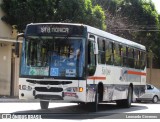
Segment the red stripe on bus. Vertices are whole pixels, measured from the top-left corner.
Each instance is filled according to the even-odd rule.
[[[142,72],[138,72],[129,70],[128,69],[127,74],[137,75],[141,75],[146,76],[146,73]]]
[[[86,79],[98,80],[106,80],[106,77],[93,76],[89,77]]]

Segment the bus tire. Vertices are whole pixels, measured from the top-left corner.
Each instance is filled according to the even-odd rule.
[[[117,100],[116,103],[118,107],[123,107],[123,100]]]
[[[126,108],[130,108],[131,106],[133,94],[133,90],[131,86],[129,86],[128,91],[127,99],[124,100],[124,107]]]
[[[49,101],[40,101],[41,110],[42,109],[48,109],[49,103]]]
[[[92,112],[97,112],[98,110],[99,99],[98,86],[95,94],[95,102],[92,103]]]
[[[97,91],[99,90],[97,90],[95,94],[95,99],[94,97],[95,101],[93,102],[91,102],[87,103],[87,107],[88,107],[90,112],[97,112],[98,110],[99,99],[99,95]]]
[[[98,110],[99,98],[99,93],[97,92],[95,97],[94,108],[94,112],[97,112]]]
[[[129,86],[128,91],[127,99],[121,100],[117,100],[116,102],[117,106],[126,108],[130,108],[131,106],[132,101],[132,97],[133,91],[131,86]]]

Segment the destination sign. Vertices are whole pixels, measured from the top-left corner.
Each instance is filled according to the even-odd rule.
[[[63,28],[57,27],[51,27],[47,26],[49,27],[45,26],[43,26],[39,28],[41,33],[69,33],[69,28],[65,28],[61,27]]]
[[[28,25],[26,29],[26,35],[50,35],[65,36],[82,36],[84,33],[84,26],[76,25],[69,25],[65,24],[67,25],[61,24],[34,24],[36,25],[32,24],[34,25]]]

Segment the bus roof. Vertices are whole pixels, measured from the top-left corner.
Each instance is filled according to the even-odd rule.
[[[126,45],[134,47],[142,50],[146,50],[145,46],[142,45],[137,43],[121,37],[115,35],[102,30],[98,29],[94,27],[89,26],[84,24],[70,23],[32,23],[30,24],[29,24],[26,26],[31,25],[41,25],[45,24],[43,25],[47,24],[45,25],[50,24],[65,25],[69,25],[82,26],[86,27],[88,32],[102,37],[105,38],[111,39],[113,42],[117,42],[121,44],[122,43]]]
[[[51,24],[60,25],[69,25],[82,26],[86,26],[84,24],[74,23],[63,23],[59,22],[55,23],[54,22],[52,23],[33,23],[27,24],[27,26],[30,25],[47,25]]]
[[[145,46],[142,45],[132,41],[126,39],[112,34],[99,29],[86,25],[85,24],[86,28],[87,26],[88,32],[101,36],[101,37],[110,39],[114,42],[117,42],[121,44],[122,43],[127,45],[130,46],[143,50],[146,50]]]

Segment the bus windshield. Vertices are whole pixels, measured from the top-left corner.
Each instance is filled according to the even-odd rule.
[[[41,36],[29,36],[25,38],[27,39],[23,42],[23,47],[21,63],[21,75],[36,76],[40,76],[59,77],[83,77],[85,60],[85,42],[84,38],[74,37],[63,37]]]

